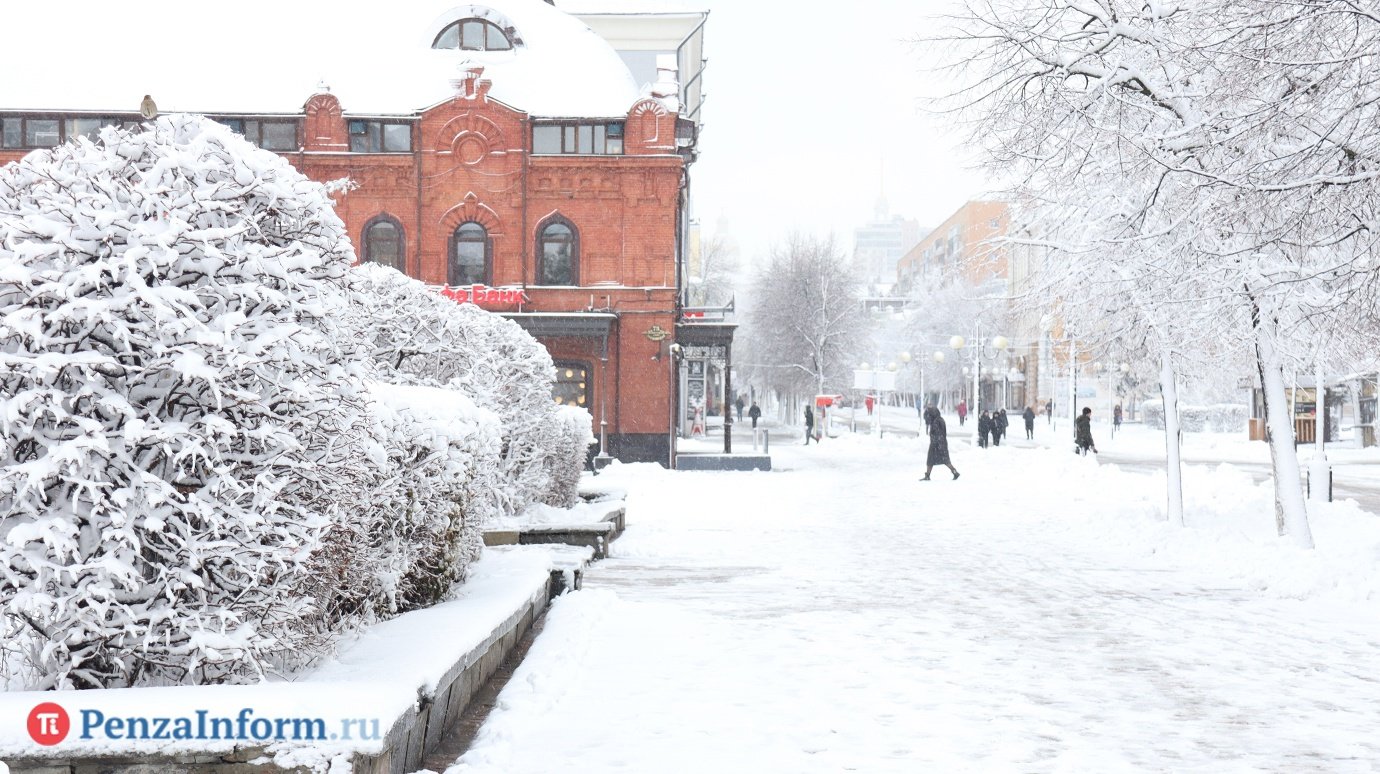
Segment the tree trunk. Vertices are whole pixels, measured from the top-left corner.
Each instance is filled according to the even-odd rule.
[[[1182,473],[1181,456],[1182,437],[1177,390],[1177,377],[1172,361],[1170,351],[1166,348],[1161,350],[1161,379],[1167,460],[1167,518],[1172,525],[1184,526]]]
[[[1257,362],[1263,390],[1266,420],[1266,437],[1270,446],[1274,479],[1277,534],[1290,537],[1299,547],[1310,548],[1314,546],[1308,521],[1294,434],[1293,418],[1289,416],[1282,365],[1274,339],[1275,328],[1274,321],[1257,307],[1253,312]]]

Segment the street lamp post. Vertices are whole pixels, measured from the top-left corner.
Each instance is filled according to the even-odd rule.
[[[988,343],[999,354],[1007,349],[1009,342],[1004,336],[995,336],[986,341],[978,334],[974,339],[971,350],[973,363],[972,370],[973,381],[972,390],[973,405],[969,409],[977,417],[981,412],[980,379],[981,365]],[[950,347],[960,353],[968,343],[962,336],[956,335],[950,339]],[[976,447],[979,439],[976,420],[973,432],[973,442]]]

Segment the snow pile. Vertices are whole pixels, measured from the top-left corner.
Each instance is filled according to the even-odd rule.
[[[1248,424],[1250,413],[1249,407],[1243,404],[1216,404],[1204,406],[1186,405],[1180,404],[1179,409],[1182,430],[1189,432],[1230,432],[1243,433]],[[1165,425],[1163,402],[1158,400],[1150,400],[1143,403],[1144,423],[1149,427],[1162,430]]]
[[[447,370],[434,386],[402,388],[384,383],[407,371],[382,368],[365,348],[372,322],[358,313],[404,300],[352,275],[353,251],[325,190],[281,160],[206,119],[172,115],[133,131],[105,128],[98,143],[80,139],[0,169],[0,602],[9,685],[23,672],[34,689],[251,680],[313,660],[339,633],[361,622],[441,600],[479,552],[481,522],[513,503],[570,499],[579,470],[570,448],[589,434],[588,419],[580,433],[550,399],[552,363],[538,344],[513,324],[417,291],[449,312],[446,324],[406,335],[382,322],[380,340],[439,337]]]
[[[467,303],[459,305],[418,281],[385,267],[366,263],[353,270],[360,303],[352,310],[366,339],[366,353],[392,382],[458,389],[498,417],[503,427],[499,468],[487,483],[498,495],[495,505],[498,513],[511,516],[537,501],[564,508],[574,503],[578,481],[592,437],[592,419],[586,410],[555,405],[549,390],[556,374],[548,351],[517,324]]]

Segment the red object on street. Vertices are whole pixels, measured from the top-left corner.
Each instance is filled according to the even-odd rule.
[[[865,405],[868,415],[872,414],[875,401],[874,396],[868,395],[865,399]]]

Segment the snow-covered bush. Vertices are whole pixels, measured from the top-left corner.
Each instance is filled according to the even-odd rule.
[[[328,530],[317,564],[317,577],[323,586],[315,595],[332,601],[331,618],[382,617],[435,603],[462,579],[482,548],[482,526],[494,509],[494,492],[488,480],[498,467],[500,427],[498,419],[455,390],[404,386],[375,382],[369,388],[382,442],[370,450],[370,467],[375,473],[366,496]]]
[[[592,417],[587,410],[574,406],[559,406],[555,415],[556,430],[548,456],[550,462],[551,478],[549,488],[537,499],[541,503],[567,509],[579,499],[578,489],[581,472],[585,464],[590,447],[596,440],[592,432]]]
[[[1249,407],[1243,404],[1214,404],[1205,406],[1180,405],[1180,418],[1182,430],[1190,432],[1245,432],[1249,421]],[[1143,415],[1146,426],[1157,429],[1164,429],[1165,423],[1163,401],[1151,400],[1142,404]]]
[[[367,263],[356,268],[354,324],[360,327],[368,355],[388,372],[379,377],[405,383],[459,389],[498,417],[502,425],[501,468],[490,483],[499,496],[494,503],[502,514],[518,513],[533,501],[565,506],[574,504],[575,494],[568,481],[579,476],[591,438],[589,414],[582,429],[560,419],[551,391],[556,371],[544,347],[512,321],[469,304],[459,304],[432,289],[389,268]],[[581,445],[579,459],[572,461],[571,445]]]
[[[7,634],[34,645],[27,654],[51,687],[91,687],[146,682],[209,682],[255,675],[271,662],[306,653],[329,625],[315,600],[302,593],[320,537],[370,476],[359,460],[371,434],[359,364],[342,355],[337,327],[353,251],[325,193],[284,161],[205,119],[174,115],[132,131],[105,129],[98,143],[81,139],[0,168],[0,598]]]

